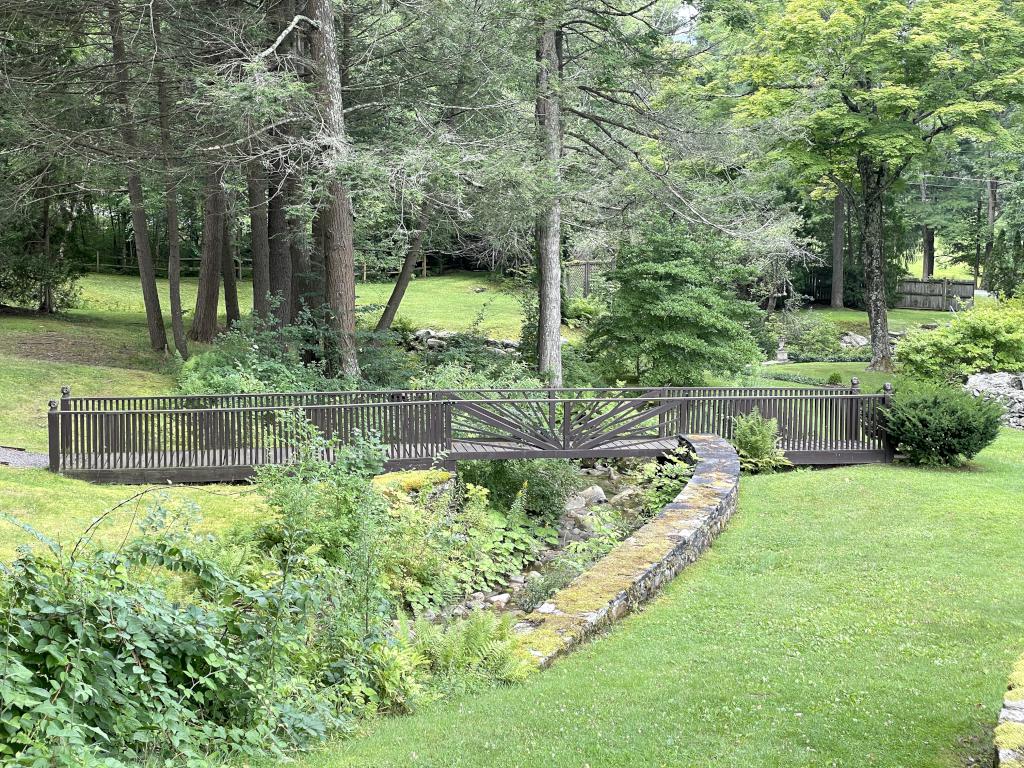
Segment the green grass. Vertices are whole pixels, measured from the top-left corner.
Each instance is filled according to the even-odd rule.
[[[869,363],[863,362],[810,362],[808,363],[790,363],[764,366],[764,381],[770,386],[781,386],[784,382],[771,380],[772,373],[798,375],[816,379],[826,382],[833,373],[839,373],[843,384],[848,384],[854,376],[859,379],[863,392],[879,392],[887,381],[898,387],[904,379],[899,373],[885,373],[866,370]]]
[[[496,337],[518,338],[522,316],[519,301],[486,273],[453,272],[445,275],[413,279],[398,313],[420,327],[458,331],[470,329],[479,314],[483,313],[481,328],[487,334]],[[144,308],[137,277],[87,274],[82,280],[82,300],[80,309],[72,311],[70,315],[136,315],[144,323]],[[357,305],[385,305],[393,287],[392,283],[357,282]],[[188,322],[195,304],[197,283],[194,278],[185,278],[182,287],[182,300]],[[251,282],[239,282],[239,296],[242,313],[251,312],[252,300]],[[166,313],[169,303],[166,280],[159,282],[162,305]]]
[[[953,262],[948,258],[937,254],[933,272],[933,278],[944,279],[973,281],[974,277],[971,267],[966,264]],[[921,278],[923,256],[919,251],[912,261],[907,264],[906,271],[915,278]]]
[[[522,686],[461,698],[410,717],[377,721],[362,738],[336,744],[298,761],[301,768],[412,766],[512,767],[683,766],[949,768],[991,761],[991,735],[1010,666],[1024,647],[1024,573],[1020,567],[1024,544],[1024,434],[1005,431],[972,467],[961,471],[869,466],[746,478],[742,480],[739,512],[710,552],[676,579],[654,605]]]
[[[905,309],[890,309],[888,313],[889,327],[891,331],[904,331],[910,328],[929,323],[945,323],[951,319],[952,313],[945,311]],[[815,306],[811,310],[817,315],[831,320],[837,324],[842,331],[849,331],[868,336],[868,320],[866,311],[851,309],[837,309],[821,306]]]
[[[60,387],[66,384],[72,386],[73,395],[82,396],[159,394],[172,388],[173,383],[168,375],[146,371],[104,366],[34,360],[0,354],[0,445],[14,446],[42,452],[47,448],[46,414],[48,400],[60,398]]]
[[[96,485],[55,475],[45,470],[31,470],[0,467],[0,513],[11,516],[64,545],[73,545],[93,521],[123,501],[145,490],[147,486]],[[259,506],[252,490],[248,487],[221,485],[159,488],[111,514],[97,529],[93,541],[107,545],[116,545],[131,533],[150,505],[160,500],[177,508],[187,502],[196,503],[202,512],[198,530],[213,532],[223,531],[238,522],[258,519]],[[39,547],[34,537],[8,520],[0,520],[0,560],[9,560],[19,545],[30,544]]]

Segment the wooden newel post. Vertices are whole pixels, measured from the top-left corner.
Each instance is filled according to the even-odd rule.
[[[65,454],[69,452],[71,441],[71,421],[70,408],[71,388],[65,385],[61,389],[60,409],[61,413],[60,420],[60,444],[61,452]]]
[[[61,452],[60,447],[60,414],[58,400],[49,400],[48,424],[49,470],[54,473],[59,472],[60,466],[60,456]]]

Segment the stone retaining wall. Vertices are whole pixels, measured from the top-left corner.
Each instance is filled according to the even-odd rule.
[[[650,598],[664,585],[707,550],[736,508],[740,467],[736,452],[727,441],[712,435],[693,435],[683,437],[693,448],[697,458],[693,476],[686,488],[651,521],[642,527],[584,573],[525,618],[519,626],[526,633],[525,644],[542,667],[625,615]]]
[[[999,718],[999,724],[996,729],[995,740],[997,753],[996,764],[997,768],[1024,768],[1024,655],[1017,662],[1011,675],[1010,682]]]

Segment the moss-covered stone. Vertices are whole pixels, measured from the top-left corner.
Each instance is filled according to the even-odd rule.
[[[419,492],[425,488],[433,488],[452,479],[452,474],[446,470],[429,469],[427,470],[412,470],[388,473],[375,477],[372,482],[381,489],[398,490],[407,493]]]
[[[1013,722],[1005,722],[998,725],[995,730],[995,742],[998,749],[1002,750],[1019,751],[1024,750],[1024,724]]]

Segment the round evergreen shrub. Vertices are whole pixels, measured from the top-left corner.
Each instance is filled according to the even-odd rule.
[[[921,385],[897,392],[890,407],[885,410],[886,428],[898,451],[910,462],[927,465],[959,465],[970,459],[996,439],[1003,408],[995,402],[974,397],[959,388]]]

